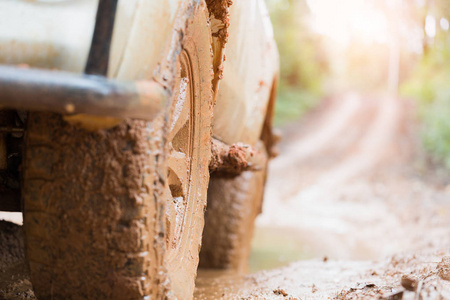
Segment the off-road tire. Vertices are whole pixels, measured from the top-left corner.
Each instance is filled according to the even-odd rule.
[[[260,214],[264,192],[264,188],[266,179],[267,164],[261,170],[255,171],[247,171],[238,176],[228,176],[225,174],[212,174],[208,190],[208,199],[207,210],[205,216],[205,226],[203,234],[203,246],[200,255],[200,267],[210,269],[226,269],[244,273],[248,271],[248,261],[251,249],[251,244],[254,228],[255,219]],[[260,141],[257,147],[266,157],[268,157],[263,143]]]
[[[189,299],[193,297],[204,224],[204,213],[206,209],[207,192],[209,180],[209,164],[211,157],[211,150],[213,103],[213,95],[212,82],[214,74],[213,69],[213,56],[211,48],[211,32],[209,22],[209,13],[204,2],[200,1],[198,9],[194,10],[194,17],[189,20],[183,39],[183,48],[179,56],[178,77],[183,80],[175,82],[175,92],[186,96],[184,100],[176,96],[169,113],[169,132],[167,138],[167,161],[168,169],[166,190],[169,194],[166,211],[166,251],[165,256],[166,266],[171,285],[171,290],[178,300]],[[180,120],[184,114],[184,107],[190,101],[189,119],[181,128],[179,121],[174,121],[175,115]],[[177,167],[175,162],[181,159],[186,163],[187,174]],[[182,81],[187,87],[184,91]]]
[[[46,113],[30,113],[27,127],[23,187],[24,209],[24,226],[26,238],[26,252],[30,267],[32,284],[36,295],[39,299],[137,299],[147,295],[157,296],[164,294],[157,282],[164,282],[163,274],[164,232],[160,225],[163,217],[163,178],[156,175],[161,173],[163,156],[161,150],[164,146],[156,136],[152,136],[152,126],[142,121],[127,121],[112,130],[90,133],[67,123],[59,115]]]
[[[192,151],[186,159],[190,164],[187,178],[189,191],[183,211],[176,211],[176,218],[183,220],[182,229],[177,237],[169,232],[170,205],[174,203],[173,188],[169,186],[167,167],[170,160],[171,142],[169,138],[172,130],[163,127],[173,119],[175,101],[169,107],[168,112],[152,123],[128,120],[113,129],[94,132],[88,132],[66,122],[59,115],[47,113],[30,113],[27,125],[23,171],[24,226],[26,239],[26,252],[30,267],[32,284],[37,298],[42,299],[157,299],[169,298],[188,299],[192,298],[200,248],[209,172],[208,168],[210,156],[212,106],[212,70],[211,39],[206,6],[202,1],[194,10],[194,17],[188,20],[178,64],[188,63],[190,85],[193,98],[190,115]],[[178,242],[174,247],[171,242],[175,238]],[[174,101],[178,98],[174,87]]]

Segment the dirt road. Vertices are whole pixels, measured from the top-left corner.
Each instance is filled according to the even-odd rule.
[[[280,156],[271,162],[263,213],[258,220],[251,265],[253,271],[282,266],[299,259],[307,259],[284,268],[261,272],[242,278],[224,277],[212,280],[201,274],[196,295],[201,299],[215,299],[218,295],[235,299],[281,298],[304,299],[324,299],[336,297],[341,291],[343,298],[361,297],[372,298],[400,293],[405,289],[399,285],[401,276],[411,273],[421,277],[433,272],[443,257],[450,254],[450,187],[448,177],[430,165],[420,148],[412,103],[387,97],[364,97],[354,94],[348,94],[328,101],[300,123],[287,126],[280,149]],[[438,279],[430,280],[429,287],[436,287]],[[366,288],[364,282],[372,282]]]
[[[259,232],[276,228],[288,229],[290,236],[297,236],[299,244],[303,245],[303,256],[310,258],[319,258],[325,256],[335,259],[378,259],[405,250],[419,249],[438,242],[448,242],[450,237],[449,216],[449,198],[450,186],[447,178],[438,176],[435,171],[427,169],[426,161],[420,150],[416,127],[412,121],[412,108],[409,103],[388,97],[374,98],[347,95],[328,103],[313,117],[307,120],[299,131],[294,127],[287,129],[280,156],[271,163],[263,215],[258,220]]]
[[[446,259],[450,254],[450,178],[431,164],[420,149],[416,126],[413,119],[414,111],[410,103],[387,97],[364,97],[354,94],[347,94],[326,101],[318,108],[300,122],[286,127],[279,157],[273,160],[270,167],[263,213],[258,219],[251,262],[252,275],[242,276],[200,270],[197,282],[196,299],[379,299],[414,299],[420,295],[424,299],[436,299],[440,296],[450,300],[450,280],[446,279],[450,266]],[[23,269],[23,261],[13,258],[21,255],[20,228],[10,226],[0,238],[0,245],[10,245],[2,252],[4,264],[9,264],[15,274],[0,273],[0,290],[7,299],[31,299],[30,284]]]

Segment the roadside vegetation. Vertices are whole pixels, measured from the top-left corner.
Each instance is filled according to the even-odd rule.
[[[432,157],[443,162],[448,169],[450,169],[450,33],[449,29],[450,11],[450,3],[445,0],[430,2],[424,9],[424,26],[425,38],[423,44],[423,52],[415,69],[410,78],[405,81],[401,88],[401,94],[407,97],[416,99],[419,113],[419,117],[422,122],[421,135],[424,147],[430,153]]]
[[[269,0],[268,5],[274,29],[275,37],[278,47],[280,55],[280,77],[278,97],[276,109],[275,125],[280,126],[289,122],[297,119],[317,104],[324,94],[323,84],[323,80],[328,70],[328,64],[325,57],[321,51],[321,37],[313,32],[307,22],[310,12],[306,1],[302,0]]]
[[[392,92],[392,84],[399,85],[400,96],[416,100],[419,118],[422,124],[420,133],[424,147],[430,155],[450,168],[450,0],[418,1],[365,1],[364,5],[358,1],[345,1],[340,8],[344,11],[351,8],[356,11],[325,14],[325,24],[329,28],[316,27],[317,7],[327,1],[311,0],[266,0],[268,5],[280,54],[280,79],[275,121],[277,127],[298,119],[317,104],[326,96],[334,95],[348,91],[357,91],[363,94],[374,94]],[[365,24],[363,19],[358,19],[358,7],[364,13],[364,7],[375,14],[367,14],[369,24]],[[321,8],[331,9],[330,3]]]

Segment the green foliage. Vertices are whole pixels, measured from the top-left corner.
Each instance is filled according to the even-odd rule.
[[[249,263],[250,271],[254,272],[286,266],[289,262],[313,258],[314,255],[308,251],[301,239],[294,239],[299,234],[295,230],[275,228],[255,228],[255,230],[252,245],[252,250]]]
[[[305,89],[298,88],[290,86],[282,86],[279,91],[277,100],[277,104],[275,110],[275,126],[280,126],[289,122],[294,121],[301,117],[318,103],[320,98],[320,94],[309,91]]]
[[[308,25],[306,23],[306,19],[309,14],[309,8],[304,0],[270,0],[268,4],[275,33],[275,37],[280,55],[280,80],[279,91],[276,110],[276,125],[281,125],[287,122],[292,121],[300,117],[304,112],[315,104],[321,95],[323,77],[327,70],[328,66],[325,56],[321,54],[320,40],[319,36],[311,32]]]
[[[411,78],[402,85],[401,92],[403,95],[419,99],[422,104],[432,103],[436,99],[437,93],[448,85],[450,73],[450,48],[442,45],[442,47],[432,49],[424,56],[414,72]]]
[[[422,128],[421,133],[424,146],[433,156],[443,161],[450,170],[450,68],[450,41],[447,33],[437,37],[432,48],[428,49],[427,53],[420,62],[413,75],[401,88],[401,93],[406,96],[412,97],[418,99],[419,113],[422,122]]]
[[[446,88],[439,91],[434,101],[423,110],[423,124],[424,124],[422,132],[423,140],[425,148],[435,156],[440,159],[445,163],[446,167],[450,169],[450,88]]]

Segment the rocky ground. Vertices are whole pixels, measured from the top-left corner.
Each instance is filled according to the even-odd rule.
[[[387,97],[364,97],[354,94],[347,94],[326,101],[302,121],[284,128],[284,138],[280,148],[280,156],[271,162],[263,214],[258,218],[251,263],[252,275],[242,275],[200,270],[197,282],[196,299],[419,299],[450,299],[450,181],[446,171],[442,170],[422,152],[418,138],[413,106],[409,102]],[[31,285],[25,268],[21,227],[3,222],[0,229],[0,299],[32,299]]]

